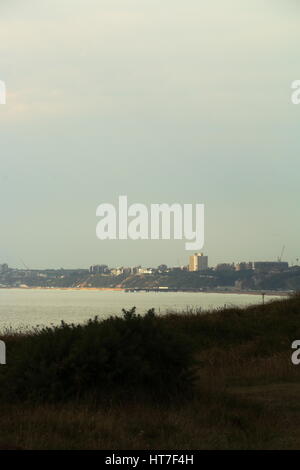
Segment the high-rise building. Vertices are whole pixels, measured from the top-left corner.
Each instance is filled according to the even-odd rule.
[[[106,265],[91,265],[89,269],[90,274],[107,274],[109,271],[108,266]]]
[[[196,254],[190,256],[189,259],[189,271],[204,271],[208,269],[208,256],[204,256],[204,254],[202,253],[194,253]]]

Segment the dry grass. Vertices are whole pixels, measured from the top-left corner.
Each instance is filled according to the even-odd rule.
[[[300,368],[291,364],[291,342],[300,330],[300,299],[274,304],[261,313],[252,308],[242,314],[233,312],[229,318],[227,312],[206,317],[184,315],[180,318],[172,316],[163,320],[169,322],[170,327],[179,327],[194,339],[197,364],[197,382],[193,398],[165,406],[152,403],[129,403],[94,406],[91,402],[69,403],[63,405],[37,404],[12,404],[0,406],[0,449],[125,449],[129,450],[154,449],[300,449]],[[234,327],[237,334],[230,334]],[[252,313],[257,316],[252,321]]]
[[[82,405],[70,405],[62,407],[45,405],[37,407],[30,406],[21,408],[12,406],[1,410],[0,448],[39,449],[142,449],[181,449],[262,448],[272,437],[275,421],[272,428],[266,427],[266,417],[259,407],[249,406],[245,400],[241,402],[233,398],[218,397],[210,403],[200,398],[194,400],[188,404],[174,408],[167,409],[159,407],[135,405],[94,410]],[[267,422],[270,423],[270,415]]]
[[[0,435],[0,449],[129,449],[253,449],[300,448],[300,432],[298,428],[300,421],[300,406],[298,398],[300,394],[300,385],[298,368],[289,364],[287,355],[282,353],[271,357],[246,360],[242,361],[239,347],[225,352],[217,349],[208,350],[199,355],[199,381],[195,395],[190,401],[167,407],[162,405],[148,404],[115,405],[106,407],[94,407],[90,405],[71,403],[59,406],[49,405],[12,405],[0,407],[1,424]],[[244,349],[252,349],[250,344]]]

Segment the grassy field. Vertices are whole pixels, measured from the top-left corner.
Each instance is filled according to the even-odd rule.
[[[24,335],[8,334],[0,338],[6,340],[8,365],[0,367],[0,388],[1,406],[0,449],[255,449],[300,449],[300,367],[291,363],[291,343],[300,337],[300,295],[245,309],[232,308],[208,314],[187,313],[157,317],[151,313],[145,320],[128,311],[124,319],[114,319],[104,322],[93,321],[88,325],[70,328],[65,325],[58,329]]]

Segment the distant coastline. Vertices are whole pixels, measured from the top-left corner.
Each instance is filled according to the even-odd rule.
[[[286,269],[272,268],[274,263],[270,263],[265,267],[255,266],[255,269],[240,269],[246,266],[238,265],[239,269],[233,269],[233,266],[221,265],[219,267],[196,271],[178,268],[169,268],[165,265],[161,265],[156,268],[126,268],[110,269],[105,265],[92,266],[88,269],[68,269],[24,270],[9,268],[7,264],[0,266],[0,288],[41,288],[103,290],[112,290],[164,292],[195,292],[247,294],[284,295],[294,292],[300,291],[300,266],[287,267]]]
[[[185,293],[214,294],[229,294],[246,295],[250,295],[281,296],[288,296],[293,294],[293,291],[275,290],[226,290],[212,289],[208,290],[186,289],[166,289],[144,288],[136,288],[114,287],[68,287],[34,286],[20,286],[16,287],[12,286],[2,286],[0,289],[36,290],[43,290],[52,291],[56,290],[63,291],[119,291],[127,292],[162,293],[174,293],[178,292]]]

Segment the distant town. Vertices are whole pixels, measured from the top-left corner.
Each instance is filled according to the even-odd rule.
[[[202,253],[195,253],[189,257],[189,265],[172,267],[162,264],[156,267],[144,267],[140,266],[128,267],[109,267],[105,264],[96,264],[84,269],[30,269],[26,267],[20,269],[9,267],[7,263],[0,264],[0,288],[90,288],[123,289],[129,291],[145,290],[150,291],[204,291],[240,292],[273,291],[291,292],[300,290],[300,265],[291,266],[286,262],[279,259],[275,261],[245,261],[237,263],[226,263],[218,264],[214,267],[209,267],[208,257]]]

